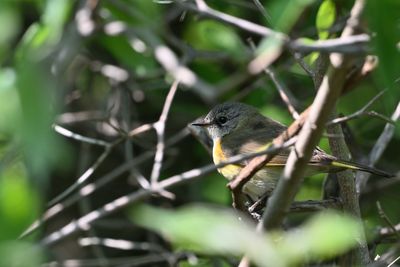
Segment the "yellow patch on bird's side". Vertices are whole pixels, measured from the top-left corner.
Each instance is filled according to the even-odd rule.
[[[216,139],[215,141],[214,139],[213,152],[213,158],[214,164],[218,164],[224,161],[228,160],[223,151],[222,148],[220,139]],[[234,178],[240,171],[242,169],[239,165],[230,164],[218,169],[219,172],[225,177],[230,180]]]

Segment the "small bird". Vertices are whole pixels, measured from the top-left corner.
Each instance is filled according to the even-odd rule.
[[[191,124],[194,126],[204,127],[213,141],[213,160],[216,165],[227,160],[234,155],[255,153],[264,150],[271,141],[288,128],[279,122],[264,116],[256,109],[246,104],[234,102],[227,102],[215,106],[206,116],[202,122]],[[262,197],[270,195],[275,187],[287,160],[290,150],[286,149],[278,154],[252,177],[244,186],[242,191],[255,201]],[[336,172],[348,169],[367,172],[386,177],[393,177],[390,174],[373,168],[356,163],[338,159],[317,147],[314,151],[307,167],[306,176],[310,176],[318,173],[327,173]],[[218,169],[219,173],[229,180],[234,179],[245,165],[246,161],[236,164],[230,164]]]

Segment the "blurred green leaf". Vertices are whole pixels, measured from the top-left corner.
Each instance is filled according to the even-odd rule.
[[[54,44],[58,42],[63,32],[63,28],[71,11],[74,2],[69,0],[46,0],[46,4],[42,18],[42,22],[46,27],[48,32],[49,42]]]
[[[395,85],[395,81],[399,79],[400,61],[400,51],[398,44],[400,41],[400,19],[399,15],[400,9],[400,1],[392,0],[383,0],[381,1],[367,1],[367,15],[365,16],[369,23],[371,30],[376,34],[372,40],[375,51],[379,58],[378,71],[375,76],[379,82],[384,84],[390,90],[384,97],[388,104],[387,106],[393,110],[400,96],[400,92],[398,89],[398,83]]]
[[[272,21],[275,30],[285,33],[288,33],[294,25],[304,10],[307,6],[314,2],[314,0],[291,0],[289,1],[274,1],[271,7],[267,7],[266,10],[270,10]]]
[[[243,59],[245,55],[246,48],[242,42],[238,35],[234,29],[219,22],[211,20],[205,20],[203,21],[197,22],[189,25],[185,30],[184,37],[194,48],[202,50],[223,51],[235,56],[234,59],[239,60]]]
[[[134,222],[144,227],[150,228],[163,234],[177,245],[182,248],[214,254],[231,254],[238,255],[248,254],[255,262],[261,266],[284,266],[284,259],[280,258],[274,251],[272,241],[261,235],[255,233],[254,226],[243,218],[241,222],[234,213],[228,210],[212,208],[208,208],[203,206],[190,206],[176,211],[172,211],[146,206],[142,206],[135,209],[132,215]],[[262,257],[257,251],[263,251]]]
[[[28,182],[25,169],[22,163],[18,161],[4,170],[0,177],[0,229],[7,229],[7,231],[0,231],[0,240],[12,240],[17,238],[23,231],[38,215],[39,201],[38,197]]]
[[[20,15],[11,3],[9,3],[2,1],[0,4],[0,60],[0,64],[3,60],[3,56],[4,57],[8,56],[7,50],[9,49],[13,39],[18,33],[21,26]]]
[[[17,130],[18,122],[20,118],[20,104],[17,91],[15,86],[16,80],[16,75],[14,70],[10,68],[0,69],[0,134],[11,134]]]
[[[29,244],[31,243],[16,241],[12,241],[14,242],[0,243],[0,266],[15,267],[35,267],[40,266],[44,257],[42,252],[37,245]]]
[[[329,29],[331,28],[335,21],[336,17],[336,10],[335,3],[331,0],[324,0],[321,4],[318,10],[316,20],[316,27],[318,31],[319,39],[323,40],[328,39],[329,35]]]
[[[144,52],[140,53],[134,50],[129,42],[125,36],[108,36],[104,35],[99,38],[101,43],[105,48],[109,50],[112,55],[124,66],[129,67],[138,76],[145,76],[155,72],[158,68],[158,65],[152,55]],[[136,42],[141,42],[145,50],[146,46],[141,40],[137,39]]]
[[[19,64],[17,70],[17,83],[16,81],[21,108],[21,117],[20,128],[17,134],[21,136],[24,149],[24,153],[27,158],[27,164],[29,164],[29,169],[38,177],[45,178],[48,168],[54,164],[59,162],[60,157],[66,154],[62,144],[51,127],[54,115],[57,107],[55,99],[52,97],[55,89],[55,85],[50,75],[43,70],[41,64],[31,60],[25,59],[22,64]]]
[[[136,208],[132,214],[134,222],[144,227],[149,228],[161,233],[173,242],[183,248],[214,254],[224,253],[239,256],[246,254],[259,266],[285,266],[296,263],[304,262],[312,259],[327,258],[341,253],[349,249],[356,244],[361,232],[360,225],[352,218],[330,212],[322,213],[303,226],[287,233],[276,232],[271,235],[257,233],[253,224],[242,218],[240,221],[234,211],[201,206],[189,206],[176,211],[172,211],[146,206],[141,206]]]
[[[344,216],[337,213],[329,212],[323,212],[310,219],[307,224],[298,229],[288,232],[283,238],[279,244],[279,246],[283,253],[288,258],[290,262],[295,263],[302,262],[310,259],[309,257],[316,259],[328,258],[345,252],[355,245],[360,238],[362,229],[359,223],[357,223],[351,216]]]
[[[161,12],[162,10],[162,5],[155,3],[157,2],[146,0],[118,0],[114,1],[105,1],[104,5],[107,9],[116,18],[120,20],[128,23],[135,26],[142,26],[140,27],[159,29],[163,24],[161,21],[163,17]]]

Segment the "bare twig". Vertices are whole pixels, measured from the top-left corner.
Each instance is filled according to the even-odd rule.
[[[237,27],[256,34],[263,36],[270,36],[278,33],[268,28],[248,21],[243,19],[238,18],[222,12],[215,10],[211,8],[202,0],[196,0],[196,6],[188,3],[177,1],[177,3],[193,11],[198,12],[203,15],[208,16],[221,21]],[[278,34],[283,38],[285,38],[283,34]]]
[[[99,245],[116,249],[123,250],[134,250],[155,251],[159,251],[157,252],[163,251],[162,247],[161,247],[154,243],[144,242],[134,242],[127,240],[107,238],[103,238],[92,237],[88,238],[80,238],[78,243],[82,246],[88,246]]]
[[[159,178],[164,154],[165,144],[164,138],[165,126],[168,115],[173,99],[178,87],[179,82],[177,79],[172,85],[166,98],[162,112],[159,119],[153,126],[156,131],[158,140],[156,148],[156,152],[154,160],[153,168],[151,174],[151,184],[153,185],[157,183]]]
[[[81,230],[85,231],[89,229],[92,223],[97,220],[115,212],[127,206],[144,198],[148,197],[152,194],[157,193],[161,190],[165,190],[169,188],[199,177],[216,169],[231,164],[237,163],[242,161],[248,159],[265,154],[277,153],[281,149],[289,146],[293,142],[289,141],[284,143],[279,147],[272,147],[260,152],[246,155],[239,155],[231,157],[230,160],[221,163],[217,165],[212,164],[199,168],[193,169],[189,171],[176,175],[170,177],[157,183],[157,188],[142,189],[127,195],[118,198],[100,208],[89,213],[76,220],[75,220],[58,230],[45,237],[41,242],[44,245],[51,245]]]
[[[341,200],[337,199],[331,198],[329,199],[321,200],[317,200],[297,201],[293,202],[290,208],[290,212],[314,212],[323,210],[328,209],[338,209],[342,208]],[[261,206],[265,207],[265,198],[261,198],[255,202],[248,210],[251,213],[258,209]]]
[[[312,200],[297,202],[293,202],[290,208],[290,212],[312,212],[319,211],[327,209],[338,209],[342,208],[342,204],[340,200],[338,199],[328,199],[324,200]]]
[[[195,5],[181,1],[174,1],[178,4],[189,10],[191,10],[200,14],[234,26],[249,32],[265,37],[269,37],[273,36],[282,42],[294,51],[305,53],[316,51],[329,53],[333,52],[344,53],[363,53],[367,50],[367,46],[370,41],[369,35],[363,34],[348,36],[345,38],[340,38],[325,40],[320,40],[310,44],[301,39],[291,41],[288,36],[280,32],[274,31],[266,27],[230,15],[213,9],[208,6],[202,1],[205,4]]]
[[[96,182],[87,184],[80,189],[80,190],[63,201],[51,207],[45,211],[41,218],[37,220],[26,230],[21,234],[20,238],[23,238],[36,230],[44,224],[47,221],[55,216],[60,213],[67,208],[78,202],[82,197],[86,197],[92,194],[97,190],[101,188],[125,172],[141,164],[145,161],[151,158],[155,153],[154,151],[150,150],[126,162],[105,175],[96,180]],[[175,144],[187,136],[188,132],[184,130],[167,140],[166,143],[167,146],[171,146]],[[143,189],[149,189],[144,187]]]
[[[382,91],[379,93],[374,97],[365,105],[362,108],[355,112],[349,115],[334,119],[326,124],[329,125],[340,123],[365,115],[376,116],[380,118],[386,120],[384,121],[389,122],[390,121],[393,125],[394,123],[394,122],[388,118],[382,115],[376,113],[371,112],[367,112],[367,109],[373,105],[383,94],[386,91]]]
[[[66,137],[77,140],[81,142],[102,146],[108,147],[111,144],[103,140],[87,137],[73,132],[61,126],[54,124],[53,127],[54,130],[58,133]]]
[[[105,149],[101,155],[96,160],[74,183],[57,196],[48,202],[47,206],[50,207],[54,205],[59,202],[74,191],[78,189],[81,185],[85,183],[88,179],[95,171],[104,161],[111,152],[114,147],[122,141],[122,139],[120,138],[112,143],[112,144],[107,145]]]
[[[265,73],[269,76],[271,80],[275,85],[278,90],[279,93],[282,100],[286,105],[293,118],[296,119],[300,116],[295,107],[299,104],[298,103],[296,99],[295,99],[293,95],[279,79],[278,79],[276,74],[271,65],[268,67],[264,68],[264,73]],[[253,51],[256,49],[254,42],[250,39],[248,39],[248,41]]]
[[[383,227],[378,230],[378,237],[381,239],[391,236],[396,235],[396,236],[400,234],[400,222],[399,224],[388,227]]]
[[[322,134],[323,127],[333,109],[336,100],[340,94],[345,81],[349,60],[341,56],[337,56],[337,58],[331,61],[331,65],[328,69],[313,103],[307,120],[299,134],[298,140],[289,156],[282,176],[278,182],[277,187],[269,200],[261,222],[257,229],[270,229],[278,227],[282,221],[301,183],[305,169],[314,148]]]
[[[394,135],[395,127],[392,123],[387,123],[384,128],[384,129],[371,151],[369,155],[368,166],[373,167],[382,155],[387,146]],[[371,174],[362,172],[359,172],[356,177],[357,185],[357,192],[359,193],[363,191],[366,187],[368,181]],[[391,117],[391,120],[397,122],[400,118],[400,101]]]
[[[271,22],[271,18],[270,16],[262,4],[259,0],[253,0],[254,3],[257,8],[269,24]]]
[[[379,201],[377,201],[376,204],[378,211],[379,216],[383,219],[388,226],[397,237],[398,240],[400,240],[400,233],[396,230],[395,226],[391,221],[384,211]]]

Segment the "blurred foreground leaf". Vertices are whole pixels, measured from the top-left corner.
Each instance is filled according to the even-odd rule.
[[[145,206],[137,207],[132,214],[133,221],[144,227],[149,228],[160,233],[180,248],[213,254],[231,254],[239,257],[246,254],[259,266],[281,266],[313,260],[326,258],[341,254],[355,245],[361,230],[360,225],[350,217],[331,212],[322,213],[316,216],[303,226],[289,232],[275,232],[271,234],[261,234],[256,232],[253,224],[243,218],[240,221],[234,212],[229,210],[193,205],[181,209],[177,211],[171,211]]]
[[[15,267],[35,267],[40,266],[41,261],[43,256],[41,252],[38,247],[26,242],[21,242],[14,241],[14,242],[0,243],[0,266]]]

